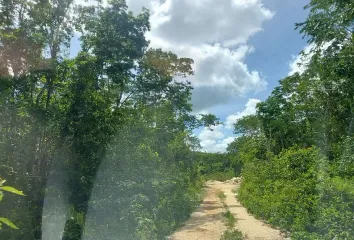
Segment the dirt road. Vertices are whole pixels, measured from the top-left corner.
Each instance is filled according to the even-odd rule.
[[[170,240],[220,240],[221,236],[226,229],[223,216],[224,208],[220,200],[217,195],[218,192],[223,191],[226,196],[225,202],[228,206],[230,211],[235,217],[237,219],[236,228],[246,236],[246,239],[253,240],[283,240],[284,238],[280,232],[263,223],[247,213],[247,211],[237,200],[232,190],[238,187],[237,185],[225,182],[209,181],[206,186],[207,193],[201,205],[192,215],[182,228],[169,237]]]

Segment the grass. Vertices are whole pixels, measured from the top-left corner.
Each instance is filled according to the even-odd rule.
[[[234,229],[236,224],[237,220],[234,216],[230,211],[226,203],[225,204],[226,197],[225,193],[223,191],[219,191],[217,194],[218,197],[222,202],[225,209],[225,211],[223,214],[224,218],[225,216],[226,221],[225,226],[226,224],[227,229],[223,234],[220,239],[221,240],[241,240],[245,239],[245,238],[242,233],[238,230]]]
[[[232,179],[234,176],[235,178],[235,174],[233,170],[229,170],[225,172],[217,172],[204,175],[204,178],[206,181],[211,180],[219,181],[224,182],[224,181]]]
[[[224,192],[223,191],[219,191],[217,194],[218,198],[224,203],[226,199],[226,196]]]
[[[228,209],[225,213],[223,213],[224,216],[227,220],[226,226],[231,229],[235,227],[236,222],[236,218],[233,215]]]
[[[243,234],[240,231],[236,230],[226,230],[222,236],[221,236],[220,240],[243,240],[244,238]]]

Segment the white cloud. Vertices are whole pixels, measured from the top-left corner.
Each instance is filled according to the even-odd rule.
[[[192,102],[196,111],[201,110],[214,105],[225,103],[233,97],[245,95],[249,92],[258,92],[263,90],[266,88],[267,84],[257,71],[249,71],[248,67],[243,61],[246,55],[253,51],[252,47],[245,45],[240,46],[233,50],[221,46],[220,44],[210,45],[205,44],[200,46],[179,46],[170,44],[166,42],[162,43],[153,40],[151,45],[163,45],[165,49],[171,50],[181,56],[187,56],[193,58],[194,62],[194,68],[196,75],[188,78],[193,82],[194,89],[192,98]]]
[[[255,50],[246,43],[250,37],[262,30],[263,23],[273,17],[273,13],[268,9],[264,7],[261,0],[185,0],[128,0],[128,5],[135,13],[140,12],[142,5],[151,9],[151,30],[146,36],[151,42],[151,47],[160,48],[174,52],[181,57],[188,57],[194,59],[195,76],[189,78],[192,82],[194,89],[192,103],[196,112],[218,104],[225,103],[235,96],[242,96],[250,92],[257,92],[265,89],[267,84],[257,71],[250,71],[244,61],[245,57]]]
[[[226,120],[226,122],[225,124],[227,129],[231,129],[233,128],[233,124],[237,122],[237,120],[241,119],[243,117],[255,114],[256,112],[256,105],[261,101],[257,99],[249,99],[244,110],[235,114],[229,115]]]
[[[234,141],[235,137],[230,137],[220,140],[209,140],[201,141],[201,145],[204,151],[209,152],[217,153],[218,152],[222,152],[220,153],[226,152],[226,149],[229,144]]]
[[[250,37],[262,30],[263,23],[272,18],[274,14],[262,4],[262,0],[137,0],[127,0],[128,5],[134,13],[140,13],[143,6],[149,8],[151,12],[151,31],[146,34],[147,39],[151,42],[150,47],[161,48],[166,51],[171,51],[182,57],[188,57],[194,60],[193,68],[195,72],[194,76],[189,77],[194,87],[192,101],[194,107],[193,112],[207,112],[213,106],[225,103],[238,96],[244,96],[248,93],[261,91],[265,89],[267,84],[258,71],[250,70],[245,63],[245,58],[255,50],[251,45],[247,44]],[[226,126],[221,125],[214,127],[212,132],[205,127],[198,136],[204,151],[213,152],[225,152],[228,144],[236,138],[230,136],[232,125],[236,120],[244,116],[255,113],[255,105],[260,101],[256,99],[250,99],[244,111],[229,116],[226,122]]]
[[[224,133],[225,129],[226,128],[222,125],[217,125],[219,126],[212,127],[213,132],[209,129],[205,127],[199,135],[198,137],[200,140],[200,145],[202,146],[202,150],[208,152],[215,152],[213,153],[220,152],[225,152],[228,145],[230,143],[234,141],[235,137],[226,137]]]
[[[310,52],[314,47],[314,45],[312,44],[306,46],[303,51],[305,55],[300,54],[296,56],[292,56],[292,60],[289,64],[290,72],[289,71],[289,76],[290,76],[296,73],[302,74],[305,71],[310,60],[313,55],[314,54],[309,54]]]
[[[129,5],[129,10],[133,11],[134,14],[138,14],[142,12],[142,10],[144,7],[148,9],[150,9],[150,11],[152,11],[154,7],[154,6],[158,5],[157,6],[162,2],[159,0],[126,0],[128,7]]]
[[[203,117],[200,115],[206,115],[211,113],[207,110],[205,108],[204,110],[198,111],[194,111],[193,114],[197,116],[198,119],[201,119]]]
[[[296,56],[292,56],[292,60],[289,64],[289,66],[290,70],[288,75],[290,76],[296,73],[303,74],[307,68],[310,61],[314,54],[312,51],[315,50],[316,46],[315,44],[311,44],[306,46],[305,46],[303,50],[303,54],[300,54]],[[328,49],[333,42],[334,41],[330,41],[330,42],[323,43],[319,48],[322,54]]]
[[[229,144],[234,141],[235,137],[230,136],[230,129],[232,129],[235,122],[239,119],[245,116],[251,115],[256,113],[256,105],[261,101],[257,99],[249,99],[245,106],[245,110],[235,113],[237,114],[230,115],[226,118],[225,125],[219,125],[212,127],[212,131],[205,127],[198,136],[203,151],[210,152],[225,152],[228,145]]]
[[[224,134],[220,131],[224,128],[223,127],[222,125],[217,125],[219,126],[212,126],[211,129],[213,130],[211,130],[206,127],[205,127],[199,135],[199,139],[202,141],[212,141],[222,139],[224,138]]]
[[[155,36],[165,40],[174,44],[186,44],[199,45],[199,44],[220,42],[227,46],[241,44],[245,43],[249,37],[262,29],[262,23],[266,20],[272,18],[273,14],[270,10],[266,9],[262,4],[260,0],[217,0],[197,0],[193,1],[187,0],[166,0],[155,8],[152,17],[152,30]]]

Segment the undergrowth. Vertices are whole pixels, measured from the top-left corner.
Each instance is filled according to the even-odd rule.
[[[226,230],[222,236],[221,236],[220,240],[243,240],[244,238],[243,234],[238,230]]]
[[[222,172],[215,172],[207,174],[204,175],[204,179],[207,180],[212,180],[219,181],[223,182],[227,180],[231,179],[236,176],[235,175],[234,171],[232,169]]]
[[[229,208],[225,202],[226,198],[226,196],[224,192],[220,191],[217,194],[218,198],[220,199],[223,204],[225,211],[223,214],[224,218],[225,216],[226,221],[225,225],[227,226],[227,229],[223,234],[220,239],[221,240],[243,240],[244,238],[243,233],[238,230],[235,229],[235,227],[237,220],[232,213],[231,213]]]
[[[234,228],[236,223],[236,219],[230,211],[231,210],[227,209],[226,212],[223,213],[223,215],[227,220],[226,226],[229,228]]]

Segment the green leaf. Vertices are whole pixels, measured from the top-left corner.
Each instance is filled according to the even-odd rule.
[[[2,186],[6,181],[6,180],[0,178],[0,186]]]
[[[16,225],[12,223],[9,219],[5,218],[0,218],[0,222],[1,222],[14,229],[19,229]]]
[[[3,194],[1,190],[0,192],[0,200],[1,202],[3,198]]]
[[[8,186],[2,186],[1,188],[0,186],[0,190],[2,190],[6,191],[19,195],[25,196],[25,194],[23,192],[16,189],[12,187]]]

